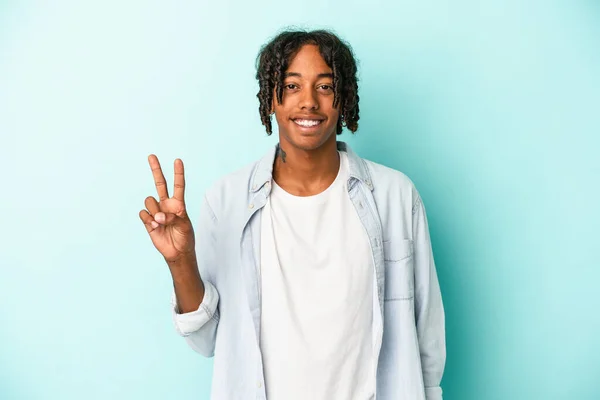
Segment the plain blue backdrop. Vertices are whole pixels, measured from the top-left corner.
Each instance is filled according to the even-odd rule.
[[[172,187],[173,159],[182,158],[186,164],[189,212],[195,220],[202,193],[213,180],[258,158],[278,138],[266,136],[258,117],[254,60],[261,45],[286,25],[333,29],[352,44],[359,61],[361,119],[358,133],[341,135],[361,156],[403,171],[416,183],[426,205],[447,318],[448,361],[443,386],[446,400],[598,400],[600,371],[598,279],[600,139],[600,4],[596,1],[339,1],[101,1],[6,1],[0,2],[0,299],[0,399],[78,400],[83,399],[208,399],[212,361],[196,354],[174,333],[170,313],[171,281],[166,265],[151,243],[137,215],[147,195],[156,195],[146,157],[156,152]]]

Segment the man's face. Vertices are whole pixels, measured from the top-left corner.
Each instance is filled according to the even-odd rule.
[[[293,146],[305,150],[312,150],[319,147],[333,136],[335,139],[337,123],[339,116],[339,108],[333,108],[334,93],[333,88],[333,72],[320,55],[318,45],[304,45],[292,60],[284,76],[282,104],[278,104],[274,94],[273,106],[279,129],[280,142],[286,141]]]

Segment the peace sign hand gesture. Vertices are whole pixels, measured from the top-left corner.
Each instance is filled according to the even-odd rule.
[[[183,162],[179,159],[175,159],[174,168],[175,176],[173,197],[169,197],[165,179],[157,157],[152,153],[148,158],[160,201],[149,195],[145,200],[146,209],[140,211],[139,215],[145,226],[155,247],[163,256],[169,265],[185,257],[194,257],[194,251],[195,241],[193,227],[186,211],[184,196],[185,183]]]

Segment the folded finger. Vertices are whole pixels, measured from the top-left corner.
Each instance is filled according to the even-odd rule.
[[[139,212],[139,216],[142,221],[148,232],[149,233],[151,232],[160,226],[148,212],[147,210],[142,210]]]
[[[148,196],[145,200],[144,204],[151,216],[153,216],[160,211],[160,207],[159,204],[155,198],[151,196]]]

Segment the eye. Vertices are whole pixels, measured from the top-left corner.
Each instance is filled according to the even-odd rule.
[[[297,85],[293,84],[286,84],[288,85],[284,85],[284,89],[290,90],[294,90],[297,89]]]
[[[332,85],[320,85],[319,88],[323,89],[325,91],[332,91],[333,89]]]

